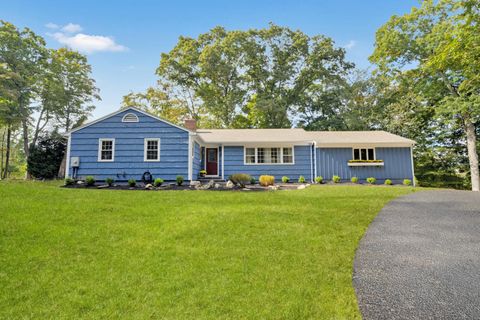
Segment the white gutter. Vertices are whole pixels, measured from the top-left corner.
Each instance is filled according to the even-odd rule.
[[[313,141],[314,149],[313,147],[314,155],[314,182],[317,175],[317,169],[318,165],[317,162],[317,151],[316,153],[317,146],[316,141]]]
[[[193,164],[192,149],[192,135],[193,134],[189,133],[188,138],[188,180],[191,181],[192,181]]]

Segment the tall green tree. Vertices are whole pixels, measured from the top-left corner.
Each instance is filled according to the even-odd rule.
[[[31,102],[34,97],[39,80],[39,78],[43,73],[47,52],[44,39],[27,28],[20,30],[10,23],[0,19],[0,63],[12,75],[3,81],[11,82],[9,87],[16,92],[13,106],[18,110],[14,113],[21,116],[21,121],[23,133],[23,146],[25,154],[28,158],[29,146],[29,123],[33,110]]]
[[[379,66],[379,71],[397,78],[408,78],[415,82],[413,90],[425,99],[424,105],[434,105],[438,116],[448,119],[453,127],[459,123],[463,131],[468,153],[472,190],[479,191],[480,186],[478,158],[476,136],[476,126],[479,122],[480,110],[479,87],[479,57],[480,53],[479,36],[479,2],[471,1],[439,0],[441,1],[425,0],[419,8],[413,8],[411,12],[400,17],[395,15],[377,31],[376,38],[375,50],[370,59]]]

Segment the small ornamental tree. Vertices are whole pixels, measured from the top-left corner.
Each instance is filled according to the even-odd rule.
[[[27,170],[32,176],[38,179],[51,179],[56,178],[66,149],[66,139],[54,132],[50,136],[46,136],[39,139],[36,145],[32,146],[27,161]]]

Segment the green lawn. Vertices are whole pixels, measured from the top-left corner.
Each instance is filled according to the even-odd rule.
[[[359,240],[376,213],[390,200],[400,195],[412,192],[414,188],[371,186],[313,186],[305,190],[266,192],[163,191],[159,192],[64,189],[53,183],[0,182],[0,318],[98,318],[231,319],[255,319],[360,318],[351,279],[354,252]]]

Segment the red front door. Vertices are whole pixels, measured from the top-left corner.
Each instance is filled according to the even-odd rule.
[[[214,176],[218,175],[218,149],[216,148],[206,148],[206,167],[207,175],[211,175]]]

